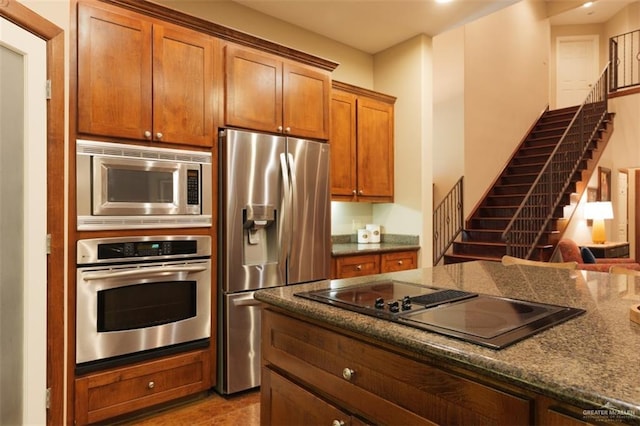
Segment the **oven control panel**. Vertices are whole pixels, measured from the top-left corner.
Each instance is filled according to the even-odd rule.
[[[82,240],[78,241],[77,265],[100,263],[111,263],[116,262],[139,261],[143,259],[153,260],[158,259],[167,259],[205,257],[211,255],[211,238],[207,236],[154,236],[150,237],[133,237],[93,239]]]
[[[107,243],[98,245],[98,259],[117,259],[143,257],[151,257],[182,254],[195,254],[197,251],[197,241],[144,241],[141,242]]]

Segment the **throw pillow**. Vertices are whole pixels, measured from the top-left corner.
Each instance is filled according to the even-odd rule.
[[[581,256],[583,260],[583,263],[588,264],[594,264],[596,263],[596,259],[595,257],[589,248],[585,247],[581,247],[580,252],[581,252]]]

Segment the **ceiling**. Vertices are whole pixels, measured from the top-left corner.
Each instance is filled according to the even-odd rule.
[[[435,0],[231,0],[236,3],[332,39],[370,54],[374,54],[420,34],[433,36],[513,4],[519,0],[452,0],[448,3],[439,3]],[[582,24],[604,22],[632,0],[598,0],[590,9],[578,8],[555,16],[551,21],[553,25]],[[558,0],[549,0],[557,9],[564,10],[581,3],[576,1]]]

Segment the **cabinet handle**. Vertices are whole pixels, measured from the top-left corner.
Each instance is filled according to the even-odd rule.
[[[358,193],[358,195],[363,195],[363,190],[359,190]]]
[[[283,127],[282,126],[278,126],[277,129],[278,132],[282,132],[283,131]]]
[[[345,424],[345,422],[343,420],[335,419],[332,422],[332,426],[344,426]]]
[[[358,271],[361,271],[362,269],[362,265],[356,265],[355,269]]]
[[[150,389],[153,389],[155,387],[155,383],[152,381],[150,381],[147,386],[149,390]]]
[[[400,260],[396,263],[399,265],[403,265],[403,261],[401,260]]]
[[[161,140],[163,137],[163,133],[159,132],[157,132],[156,135],[156,139]]]
[[[352,381],[351,380],[355,374],[355,371],[347,367],[343,369],[342,374],[343,378],[348,381]]]
[[[145,139],[151,139],[152,135],[151,131],[148,131],[148,130],[144,132],[144,135]]]
[[[290,133],[291,131],[290,127],[286,127],[285,129],[285,133]]]
[[[353,195],[357,195],[357,192],[355,188],[352,192]]]

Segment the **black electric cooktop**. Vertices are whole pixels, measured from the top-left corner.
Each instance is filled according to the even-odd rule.
[[[453,337],[495,349],[501,349],[527,337],[584,313],[583,309],[532,302],[486,295],[458,290],[438,288],[391,280],[386,280],[340,288],[297,293],[294,295],[403,324]]]

